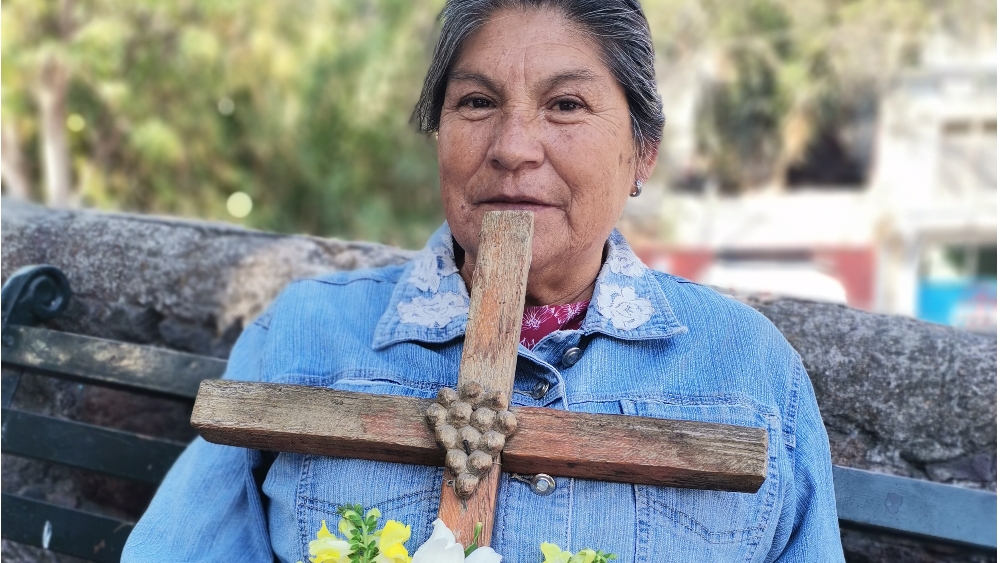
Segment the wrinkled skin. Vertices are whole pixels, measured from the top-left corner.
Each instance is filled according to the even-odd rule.
[[[599,45],[558,11],[545,9],[499,11],[466,42],[449,75],[440,122],[438,148],[442,197],[446,216],[454,236],[466,254],[460,271],[468,284],[477,259],[480,224],[486,211],[514,209],[534,212],[535,230],[527,296],[528,305],[566,303],[589,299],[602,261],[603,246],[622,210],[636,180],[646,181],[655,161],[655,150],[641,160],[637,159],[626,95],[603,61]]]

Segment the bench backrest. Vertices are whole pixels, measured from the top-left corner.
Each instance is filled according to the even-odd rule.
[[[31,458],[155,485],[159,484],[186,444],[14,409],[12,403],[22,375],[30,373],[193,402],[200,380],[221,377],[227,362],[206,357],[27,326],[62,312],[71,297],[68,282],[58,269],[43,266],[22,269],[13,275],[3,286],[2,364],[5,371],[2,387],[2,453]],[[6,539],[94,561],[117,563],[133,523],[101,514],[64,507],[29,497],[4,492],[0,501],[2,537]]]
[[[201,380],[221,377],[227,362],[212,358],[26,326],[57,315],[69,302],[69,286],[61,272],[49,266],[21,269],[3,287],[3,368],[15,370],[15,375],[3,380],[3,453],[38,459],[157,485],[185,445],[171,441],[10,409],[21,371],[137,392],[193,401]],[[996,551],[997,501],[995,493],[835,466],[833,471],[840,524]],[[63,507],[30,498],[3,493],[1,526],[3,538],[95,561],[117,562],[133,523],[101,515]]]

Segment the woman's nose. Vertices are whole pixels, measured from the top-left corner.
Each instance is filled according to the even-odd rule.
[[[522,168],[532,168],[541,164],[544,158],[544,150],[538,134],[538,124],[533,116],[526,116],[518,112],[511,112],[503,115],[498,124],[488,157],[495,168],[513,171]]]

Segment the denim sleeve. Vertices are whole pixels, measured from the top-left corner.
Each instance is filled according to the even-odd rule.
[[[813,387],[800,360],[795,358],[793,395],[797,395],[792,458],[793,468],[793,487],[782,515],[784,522],[775,537],[787,537],[787,541],[773,560],[780,563],[805,561],[820,562],[844,562],[844,557],[840,536],[832,474],[832,465],[828,437],[820,415]]]
[[[262,455],[257,451],[209,443],[198,437],[183,453],[168,473],[146,511],[128,538],[122,554],[121,562],[202,562],[231,561],[271,563],[273,558],[263,504],[254,472],[261,464]],[[243,380],[259,380],[260,360],[268,330],[260,324],[254,323],[243,332],[232,352],[224,378]]]

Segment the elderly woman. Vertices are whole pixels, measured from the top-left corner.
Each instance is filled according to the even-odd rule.
[[[468,291],[477,257],[481,220],[490,210],[530,210],[535,216],[535,234],[515,383],[514,404],[575,411],[696,420],[766,428],[769,436],[768,476],[757,494],[682,489],[556,478],[554,491],[541,491],[525,476],[502,474],[492,545],[509,563],[541,562],[540,543],[551,542],[572,550],[588,547],[614,553],[620,562],[842,561],[828,443],[809,379],[796,353],[765,318],[730,298],[686,280],[646,269],[614,227],[629,196],[638,196],[653,167],[663,122],[648,24],[636,0],[450,0],[442,13],[443,29],[415,114],[422,130],[437,135],[442,202],[447,220],[416,259],[403,266],[335,274],[292,284],[242,335],[232,353],[227,378],[320,386],[344,390],[426,397],[456,382],[468,312]],[[337,507],[351,502],[379,508],[387,517],[413,525],[411,549],[430,536],[440,497],[441,468],[283,453],[273,454],[211,444],[198,439],[178,461],[130,538],[124,561],[296,561],[304,558],[321,521],[337,521]]]

